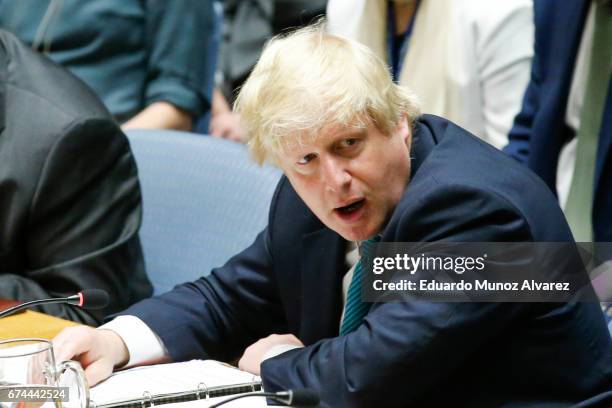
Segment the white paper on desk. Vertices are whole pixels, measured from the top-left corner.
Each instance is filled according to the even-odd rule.
[[[192,360],[187,362],[138,367],[114,373],[111,377],[90,390],[90,399],[98,405],[126,399],[141,398],[146,391],[153,395],[193,390],[198,389],[198,384],[203,383],[208,387],[222,386],[259,381],[259,377],[213,360]]]

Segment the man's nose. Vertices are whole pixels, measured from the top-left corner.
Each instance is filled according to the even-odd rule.
[[[332,158],[322,160],[322,170],[321,174],[322,180],[330,191],[340,192],[347,188],[350,184],[352,177],[346,165],[343,161]]]

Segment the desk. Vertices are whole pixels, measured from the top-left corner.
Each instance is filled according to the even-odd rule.
[[[23,313],[20,313],[0,319],[0,340],[5,340],[13,338],[33,337],[40,338],[51,339],[65,327],[79,325],[76,323],[41,313],[27,310]]]

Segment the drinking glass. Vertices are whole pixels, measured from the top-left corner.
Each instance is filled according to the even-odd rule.
[[[0,408],[88,408],[89,390],[84,373],[79,363],[74,361],[64,361],[56,364],[51,341],[43,339],[26,338],[0,341]]]

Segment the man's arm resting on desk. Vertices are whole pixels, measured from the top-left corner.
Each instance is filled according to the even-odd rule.
[[[116,367],[124,368],[141,365],[155,364],[170,361],[169,355],[162,341],[142,320],[134,316],[124,315],[115,318],[111,321],[99,327],[99,330],[111,330],[121,338],[128,351],[128,360],[126,363]]]
[[[139,318],[132,316],[119,316],[108,323],[96,329],[85,326],[79,326],[63,330],[53,341],[57,359],[61,361],[71,359],[78,359],[83,366],[89,383],[92,386],[107,378],[115,368],[122,368],[132,366],[161,363],[169,361],[169,356],[163,344],[157,335]]]
[[[53,343],[56,359],[62,361],[73,359],[79,361],[85,369],[85,373],[90,387],[107,378],[112,372],[115,367],[123,366],[129,359],[129,353],[125,344],[119,335],[111,330],[102,330],[96,329],[86,326],[77,326],[64,329],[53,339]]]
[[[88,381],[92,386],[107,378],[115,368],[125,368],[135,366],[168,362],[170,358],[168,353],[160,338],[140,319],[134,316],[124,315],[116,318],[97,329],[84,326],[73,327],[63,330],[53,341],[58,361],[77,358],[85,368]],[[258,374],[260,362],[304,345],[292,341],[285,340],[279,342],[273,347],[262,350],[265,354],[255,363],[254,359],[248,357],[253,346],[246,350],[241,363],[252,360]],[[252,372],[251,366],[247,364],[243,369]],[[288,336],[273,335],[272,337],[283,339]]]
[[[161,339],[140,319],[134,316],[124,315],[116,318],[98,328],[100,330],[111,330],[121,337],[128,351],[129,359],[126,364],[115,367],[127,368],[140,365],[156,364],[170,361],[170,357]],[[259,364],[267,359],[275,357],[287,351],[305,346],[296,337],[290,334],[282,335],[274,334],[260,340],[246,349],[239,363],[240,369],[259,375]]]

